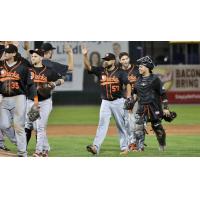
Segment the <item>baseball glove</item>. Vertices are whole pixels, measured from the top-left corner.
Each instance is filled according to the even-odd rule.
[[[170,116],[165,116],[164,114],[163,119],[168,122],[172,122],[177,116],[177,113],[173,111],[170,111]]]
[[[27,115],[30,121],[33,122],[37,120],[39,117],[40,119],[39,107],[35,105],[34,104],[31,108],[31,109],[28,113]]]
[[[127,98],[124,104],[124,109],[127,110],[132,110],[134,106],[135,102],[136,101],[132,98]]]
[[[37,90],[38,94],[39,94],[43,97],[49,97],[52,91],[55,87],[56,86],[52,83],[54,82],[49,82],[51,83],[40,83],[37,88]]]

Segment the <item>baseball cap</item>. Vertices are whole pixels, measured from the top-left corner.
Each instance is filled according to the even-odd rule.
[[[116,58],[114,54],[110,53],[106,53],[105,55],[106,56],[102,58],[103,60],[108,61],[112,60],[116,60]]]
[[[18,48],[14,45],[12,44],[10,44],[6,46],[4,50],[6,53],[17,53],[18,52]]]
[[[51,50],[57,49],[54,47],[49,43],[44,43],[41,45],[41,49],[45,51],[44,52]]]
[[[40,49],[36,49],[34,50],[30,50],[29,53],[31,54],[35,53],[42,57],[44,56],[44,50]]]

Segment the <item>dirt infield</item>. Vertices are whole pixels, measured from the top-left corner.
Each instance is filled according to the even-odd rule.
[[[16,157],[17,155],[11,152],[1,151],[0,152],[0,157]]]
[[[93,135],[97,132],[96,131],[97,126],[95,124],[94,126],[88,125],[79,125],[81,126],[73,125],[61,125],[57,126],[55,125],[51,125],[53,126],[48,126],[48,130],[47,131],[48,135],[61,135],[59,136],[67,135],[65,136],[71,135],[69,136],[78,135],[86,136],[89,135]],[[200,125],[164,125],[164,127],[168,135],[189,135],[187,134],[194,135],[200,135]],[[111,125],[108,131],[108,135],[116,135],[117,131],[116,127]],[[148,129],[149,134],[152,134],[151,128],[149,126]]]

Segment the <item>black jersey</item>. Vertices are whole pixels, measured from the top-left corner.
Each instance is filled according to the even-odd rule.
[[[123,70],[117,67],[116,67],[111,71],[106,70],[106,68],[102,67],[92,67],[90,72],[88,73],[94,74],[99,78],[99,82],[101,87],[101,98],[107,100],[111,101],[122,97],[123,85],[124,84],[126,85],[131,82],[129,82],[127,75]]]
[[[43,59],[42,62],[42,64],[50,68],[51,68],[57,73],[63,76],[64,78],[67,74],[67,72],[69,67],[68,65],[64,65],[57,62],[52,61],[48,59]]]
[[[144,77],[140,75],[136,82],[135,86],[135,90],[134,90],[138,97],[138,102],[143,105],[153,103],[161,104],[161,99],[166,102],[167,100],[166,92],[163,86],[163,84],[157,75],[153,74],[149,74],[151,75],[147,77]]]
[[[139,77],[139,67],[137,66],[131,65],[131,66],[130,68],[126,70],[125,69],[121,69],[123,70],[127,73],[128,79],[131,85],[132,91],[132,95],[133,93],[133,92],[137,78]],[[126,96],[126,91],[124,88],[123,93],[124,98],[126,98],[127,94]]]
[[[32,67],[31,70],[31,75],[36,87],[36,89],[39,85],[39,84],[51,82],[53,81],[53,82],[57,80],[62,78],[62,76],[58,73],[57,73],[51,68],[47,67],[43,65],[43,67],[38,67],[40,68],[34,67]],[[45,96],[47,97],[41,96],[38,92],[38,100],[41,101],[45,100],[51,97],[51,93],[50,92],[48,96]]]
[[[8,97],[15,96],[23,94],[32,98],[37,95],[35,86],[31,78],[30,68],[27,67],[27,64],[26,64],[20,59],[15,65],[11,67],[7,65],[6,61],[1,61],[0,64],[0,92],[4,97]]]

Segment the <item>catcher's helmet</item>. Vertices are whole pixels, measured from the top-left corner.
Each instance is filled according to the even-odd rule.
[[[150,70],[154,70],[152,69],[156,66],[155,65],[152,60],[150,56],[146,56],[144,57],[143,57],[137,60],[138,65],[143,65],[150,69]]]

